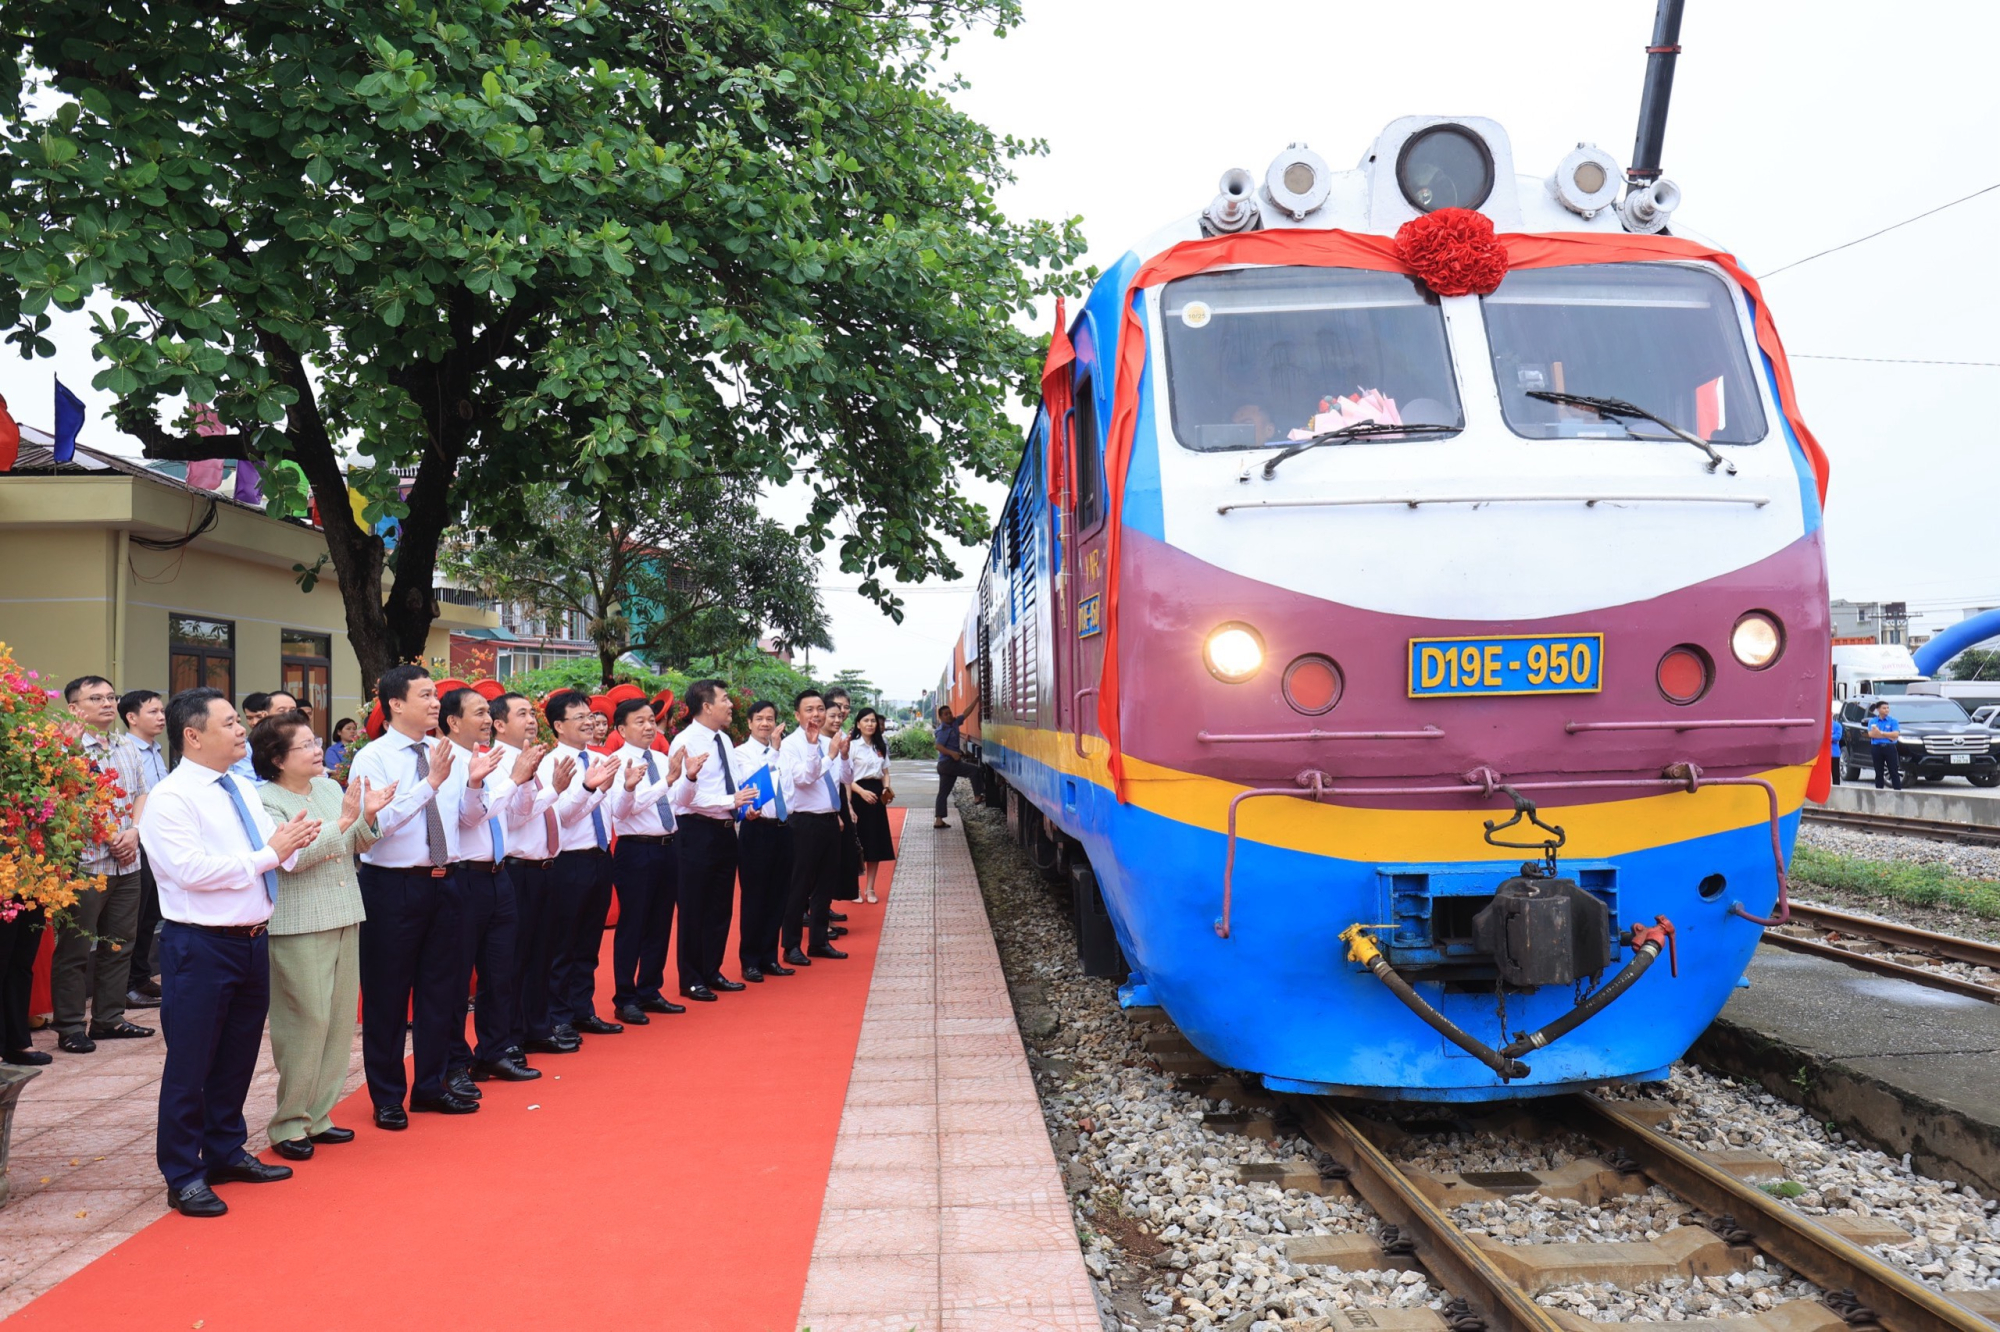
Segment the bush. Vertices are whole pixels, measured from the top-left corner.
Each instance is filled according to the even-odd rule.
[[[921,722],[911,722],[889,738],[891,758],[911,760],[929,759],[936,755],[931,727]]]

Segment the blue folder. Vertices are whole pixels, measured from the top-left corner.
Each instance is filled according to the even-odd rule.
[[[756,791],[759,797],[756,803],[762,813],[762,807],[775,801],[777,793],[776,779],[770,766],[767,764],[740,782],[739,789],[747,787]],[[740,807],[736,812],[736,817],[740,821],[745,817],[744,810]]]

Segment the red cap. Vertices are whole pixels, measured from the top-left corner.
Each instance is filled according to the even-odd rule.
[[[490,703],[506,692],[505,686],[496,680],[489,678],[474,683],[471,687]]]

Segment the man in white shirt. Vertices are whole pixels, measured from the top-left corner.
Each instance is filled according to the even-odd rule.
[[[490,704],[496,742],[505,762],[532,749],[536,755],[537,773],[548,773],[548,780],[533,773],[524,785],[532,787],[532,801],[527,811],[508,810],[503,820],[507,875],[515,891],[517,917],[515,967],[517,1001],[512,1011],[509,1050],[512,1062],[525,1064],[526,1053],[572,1053],[581,1047],[573,1031],[561,1039],[555,1035],[550,1000],[553,864],[560,840],[554,804],[577,778],[574,760],[554,758],[551,747],[537,744],[538,718],[533,703],[520,693],[498,695]]]
[[[779,961],[780,934],[789,892],[791,857],[791,833],[785,821],[789,813],[785,790],[778,778],[779,745],[783,735],[777,703],[760,699],[749,708],[749,736],[736,750],[738,770],[750,777],[769,767],[776,792],[775,799],[753,807],[758,817],[746,819],[739,829],[739,849],[742,916],[739,926],[739,957],[746,980],[753,974],[790,976],[796,972]]]
[[[541,1075],[511,1054],[514,1015],[519,996],[515,959],[517,952],[517,900],[505,866],[505,823],[510,814],[518,817],[533,809],[534,774],[542,754],[537,748],[512,754],[488,745],[494,731],[487,699],[472,687],[449,690],[438,703],[441,728],[456,748],[454,770],[438,796],[448,806],[456,803],[459,817],[446,827],[453,869],[463,897],[464,949],[456,990],[465,993],[476,969],[478,981],[474,1024],[479,1042],[476,1050],[468,1043],[463,1022],[453,1028],[446,1084],[461,1097],[481,1099],[478,1081],[530,1081]]]
[[[614,1006],[620,1022],[646,1026],[649,1013],[673,1014],[686,1010],[663,997],[664,972],[679,887],[677,825],[669,799],[685,757],[654,752],[657,727],[651,703],[640,698],[619,701],[612,716],[613,732],[624,744],[610,757],[623,764],[623,776],[612,796],[612,820],[616,837],[612,867],[619,912],[613,943]]]
[[[581,1041],[581,1034],[618,1034],[624,1027],[596,1016],[595,979],[611,896],[610,810],[604,807],[621,765],[587,749],[593,726],[589,700],[580,693],[566,690],[552,694],[543,707],[558,744],[542,762],[541,778],[553,782],[553,764],[567,758],[581,775],[553,805],[558,838],[552,865],[549,1009],[555,1037]]]
[[[359,929],[364,1068],[378,1128],[407,1129],[406,1092],[410,1110],[466,1115],[479,1109],[478,1101],[453,1094],[445,1083],[452,1032],[465,1022],[465,995],[459,971],[464,945],[462,891],[450,868],[449,828],[458,812],[438,797],[457,764],[452,743],[427,736],[439,716],[435,685],[423,667],[402,664],[384,673],[376,691],[387,721],[381,737],[362,748],[350,767],[350,783],[364,779],[376,790],[394,783],[398,794],[377,816],[381,837],[359,857],[358,880],[367,916]],[[406,1022],[412,1027],[414,1086],[404,1068]]]
[[[673,807],[680,820],[681,861],[680,928],[677,956],[681,994],[700,1002],[714,1002],[717,991],[741,991],[745,984],[725,978],[720,971],[731,921],[738,864],[736,813],[756,800],[756,791],[740,787],[732,743],[726,733],[734,708],[724,682],[706,678],[688,686],[689,723],[673,740],[669,754],[683,754],[684,766],[673,792]]]
[[[811,965],[809,958],[844,959],[848,954],[831,946],[830,900],[841,882],[843,837],[839,821],[840,791],[851,775],[847,759],[849,738],[832,727],[822,694],[808,688],[795,699],[796,729],[781,742],[778,775],[790,811],[787,823],[792,831],[792,874],[783,929],[786,962],[794,966]],[[810,908],[810,946],[802,952],[799,946]]]
[[[192,689],[176,695],[166,708],[169,742],[183,760],[150,794],[138,830],[158,883],[164,920],[159,949],[164,996],[162,1020],[167,1050],[161,1077],[157,1159],[167,1183],[169,1205],[188,1216],[219,1217],[228,1209],[209,1187],[220,1182],[269,1182],[290,1177],[290,1167],[265,1165],[243,1150],[248,1131],[241,1111],[254,1070],[269,1002],[268,924],[276,898],[277,868],[293,866],[298,851],[318,838],[320,825],[302,812],[282,825],[273,825],[253,787],[234,778],[229,769],[247,750],[243,727],[225,696],[212,689]]]

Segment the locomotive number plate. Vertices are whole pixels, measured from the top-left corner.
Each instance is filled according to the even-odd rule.
[[[1602,634],[1573,634],[1411,639],[1409,645],[1409,693],[1411,697],[1504,696],[1539,694],[1597,693],[1601,688]]]

